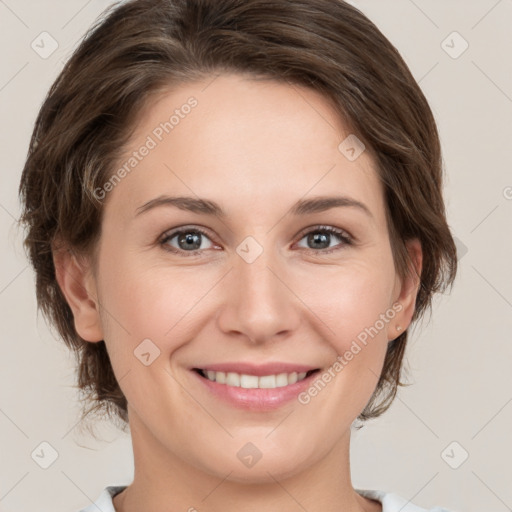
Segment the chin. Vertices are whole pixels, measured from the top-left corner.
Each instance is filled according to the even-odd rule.
[[[290,452],[286,450],[277,451],[275,448],[259,452],[254,446],[247,443],[234,451],[228,448],[220,454],[211,454],[209,461],[215,461],[215,465],[205,466],[204,455],[201,461],[201,465],[204,471],[222,479],[233,482],[251,484],[275,484],[276,480],[280,481],[296,475],[316,462],[305,454],[303,459],[298,459],[296,450],[294,456],[290,456]]]

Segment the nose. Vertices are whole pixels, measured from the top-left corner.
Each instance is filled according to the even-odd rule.
[[[294,292],[285,264],[272,255],[270,250],[266,250],[254,261],[249,263],[241,257],[235,256],[233,268],[224,283],[223,303],[217,316],[218,327],[225,333],[231,337],[236,336],[249,342],[255,344],[267,343],[292,334],[297,328],[301,320],[300,307],[301,302]]]

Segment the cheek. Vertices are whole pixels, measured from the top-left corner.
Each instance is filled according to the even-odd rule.
[[[173,351],[179,344],[187,340],[183,332],[200,310],[201,298],[206,295],[215,282],[214,278],[210,284],[205,272],[204,279],[198,279],[198,268],[191,268],[147,265],[142,258],[128,258],[112,260],[103,267],[102,300],[110,318],[107,322],[111,333],[112,342],[121,339],[125,345],[129,343],[136,346],[144,339],[150,339],[163,351]]]
[[[368,261],[354,263],[338,269],[327,278],[321,279],[321,286],[311,284],[304,292],[307,297],[308,306],[325,322],[333,345],[340,350],[345,350],[346,344],[359,337],[364,339],[364,334],[367,330],[376,325],[379,333],[385,336],[390,321],[394,315],[394,311],[391,307],[391,302],[394,280],[393,268],[382,264],[378,265]],[[384,324],[381,319],[385,317]]]
[[[318,401],[318,408],[323,404],[331,404],[322,411],[314,410],[325,422],[334,420],[343,423],[347,418],[347,410],[354,417],[362,411],[374,391],[381,373],[388,345],[388,332],[393,324],[393,319],[396,313],[390,302],[392,296],[393,274],[384,271],[383,266],[361,264],[351,265],[350,270],[337,272],[336,278],[325,282],[321,292],[310,292],[312,309],[319,311],[318,315],[327,326],[323,331],[326,342],[333,351],[331,366],[324,371],[319,377],[325,384],[319,383],[308,390],[314,397],[320,389],[323,398]]]
[[[101,302],[105,305],[102,317],[105,334],[105,340],[115,375],[125,395],[131,403],[141,408],[147,397],[154,396],[156,389],[167,390],[170,404],[175,399],[178,404],[182,392],[169,373],[170,356],[193,338],[193,329],[197,327],[198,299],[205,295],[210,287],[206,282],[193,277],[192,271],[188,273],[182,269],[156,268],[126,258],[106,263],[103,267]]]

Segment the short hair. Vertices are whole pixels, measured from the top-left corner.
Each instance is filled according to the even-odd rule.
[[[402,278],[412,274],[406,240],[419,238],[424,258],[412,321],[418,321],[431,306],[433,294],[452,286],[457,270],[456,247],[447,223],[442,193],[443,165],[438,130],[426,98],[396,48],[362,12],[342,0],[132,0],[111,5],[84,36],[46,95],[36,120],[19,188],[23,209],[20,221],[26,226],[25,246],[35,271],[38,306],[76,356],[78,386],[91,407],[82,413],[82,419],[94,412],[105,412],[112,420],[121,419],[124,426],[128,424],[127,401],[115,377],[104,341],[93,343],[83,340],[74,329],[73,315],[58,285],[52,255],[54,241],[58,239],[77,252],[90,255],[100,235],[103,202],[94,193],[112,174],[148,100],[176,86],[225,72],[233,72],[307,87],[324,95],[346,127],[362,141],[376,164],[377,173],[384,186],[386,219],[396,271]],[[388,409],[402,383],[403,358],[408,336],[407,329],[388,345],[383,368],[372,396],[357,419],[364,421],[378,416]]]

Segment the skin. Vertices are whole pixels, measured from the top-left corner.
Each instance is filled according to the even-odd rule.
[[[54,255],[59,283],[72,309],[78,334],[90,343],[105,340],[116,377],[127,399],[135,465],[134,482],[113,500],[117,511],[153,510],[250,511],[381,511],[381,504],[356,494],[350,479],[350,427],[372,395],[382,368],[387,344],[409,326],[414,310],[418,279],[401,280],[395,270],[386,224],[383,189],[367,150],[352,163],[337,148],[348,133],[324,97],[312,90],[272,81],[256,81],[240,75],[224,74],[213,80],[182,85],[148,105],[126,152],[137,150],[156,127],[193,95],[199,104],[107,195],[95,263],[64,252]],[[206,392],[188,367],[228,361],[286,361],[327,369],[366,327],[370,326],[396,303],[403,307],[307,406],[294,400],[269,413],[237,409]],[[200,197],[218,202],[226,212],[225,219],[162,205],[137,216],[137,208],[162,194]],[[351,206],[295,217],[287,213],[298,199],[337,194],[347,195],[365,204],[372,216]],[[181,227],[203,227],[209,235],[201,238],[201,252],[195,255],[177,237],[160,244],[163,233]],[[355,242],[349,246],[333,234],[320,249],[306,235],[318,232],[317,225],[332,226],[350,234]],[[151,339],[161,353],[148,367],[133,354],[143,339]],[[264,250],[254,262],[248,263],[235,250],[250,235]],[[240,462],[236,453],[249,441],[260,450],[262,457],[251,469]],[[407,245],[417,270],[421,271],[421,246],[416,239]],[[165,249],[171,245],[180,255]]]

